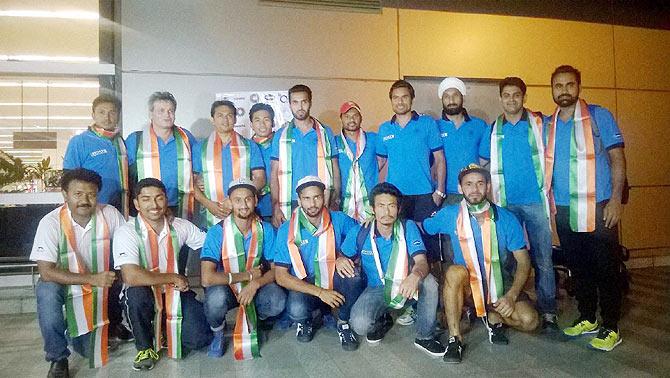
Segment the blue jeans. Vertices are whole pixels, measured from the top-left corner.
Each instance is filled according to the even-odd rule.
[[[348,322],[350,317],[351,308],[365,287],[366,281],[364,277],[357,275],[351,278],[341,278],[338,273],[334,273],[333,285],[335,290],[345,297],[345,301],[343,305],[339,307],[339,312],[338,316],[340,320]],[[301,323],[311,319],[312,313],[316,309],[324,307],[328,309],[331,308],[324,303],[317,297],[305,293],[289,290],[288,294],[287,309],[291,321]]]
[[[146,286],[128,287],[125,291],[123,300],[134,336],[136,349],[139,351],[154,347],[154,329],[152,324],[154,319],[154,297],[151,288]],[[197,300],[194,291],[180,292],[181,298],[182,321],[181,326],[182,346],[187,351],[201,349],[211,343],[212,333],[206,321],[202,303]]]
[[[548,313],[555,314],[557,310],[556,298],[555,275],[553,267],[552,254],[552,237],[549,220],[546,218],[543,204],[539,203],[537,204],[523,205],[509,205],[505,208],[510,211],[515,215],[522,225],[525,225],[530,244],[530,251],[531,262],[535,272],[535,285],[537,296],[537,305],[538,311],[542,314]]]
[[[226,314],[229,310],[239,306],[237,299],[228,285],[218,285],[205,288],[205,302],[204,304],[206,317],[210,327],[214,331],[222,330]],[[286,303],[286,291],[273,282],[260,288],[256,293],[254,300],[257,314],[259,319],[265,319],[278,315],[284,310]]]
[[[390,310],[385,302],[384,295],[384,286],[377,287],[367,287],[359,297],[352,309],[350,323],[353,330],[360,335],[365,335],[371,331],[380,317]],[[423,340],[433,338],[436,324],[436,313],[439,299],[437,279],[430,273],[420,284],[417,305],[416,334],[416,338]],[[411,305],[414,300],[406,302],[406,306]]]

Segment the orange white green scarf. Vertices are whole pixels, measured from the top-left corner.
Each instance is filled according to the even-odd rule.
[[[476,311],[478,317],[484,317],[487,313],[487,304],[495,303],[504,294],[503,279],[499,251],[498,241],[493,208],[488,208],[488,214],[481,228],[481,232],[485,272],[481,271],[479,259],[477,252],[469,213],[466,200],[462,199],[460,206],[456,228],[460,246],[469,274],[469,280]],[[482,282],[486,282],[486,292]]]
[[[336,254],[335,249],[335,238],[330,213],[325,207],[322,209],[321,222],[318,229],[311,224],[301,207],[297,207],[293,212],[290,219],[287,243],[292,266],[297,278],[303,279],[308,276],[299,249],[302,243],[301,229],[305,229],[314,236],[318,238],[318,243],[317,252],[314,257],[314,263],[315,285],[325,289],[333,289],[333,277],[335,269]]]
[[[540,114],[527,111],[529,125],[528,142],[530,149],[536,180],[538,190],[545,209],[545,216],[549,219],[550,213],[548,195],[548,187],[551,185],[545,181],[545,167],[543,133],[543,122]],[[501,114],[494,123],[491,135],[491,154],[490,167],[492,190],[492,199],[495,204],[503,207],[507,206],[506,190],[503,169],[503,159],[502,146],[504,137],[503,130],[504,118]]]
[[[574,110],[572,136],[570,143],[569,183],[570,203],[570,227],[573,232],[593,232],[595,228],[596,196],[595,169],[595,151],[591,117],[587,103],[580,98]],[[560,107],[557,107],[547,128],[546,164],[547,170],[545,181],[551,186],[554,164],[555,145],[556,140],[555,136]]]
[[[99,137],[110,140],[116,149],[117,164],[119,172],[120,183],[122,191],[120,201],[122,213],[125,219],[127,220],[129,216],[129,193],[128,164],[127,149],[118,129],[112,131],[108,131],[95,125],[91,125],[90,130]]]
[[[392,248],[387,267],[386,273],[383,272],[378,248],[375,239],[376,221],[373,221],[370,228],[369,238],[371,245],[372,252],[380,281],[384,284],[384,294],[385,302],[390,308],[399,309],[405,306],[406,298],[399,293],[400,286],[409,273],[409,258],[405,236],[405,231],[401,220],[396,220],[393,226],[393,235]]]
[[[291,213],[293,184],[292,177],[293,173],[292,150],[292,146],[295,141],[292,134],[297,131],[293,119],[284,129],[280,135],[279,146],[279,170],[278,174],[279,188],[279,205],[285,217],[288,217]],[[317,135],[317,158],[318,176],[325,185],[326,190],[331,190],[333,186],[332,147],[327,136],[326,128],[317,120],[312,117],[314,130]]]
[[[245,253],[244,242],[244,236],[240,231],[230,215],[223,220],[222,260],[224,271],[230,273],[247,272],[259,266],[263,252],[263,240],[264,236],[262,224],[257,220],[252,223],[249,250]],[[240,306],[237,315],[233,337],[234,359],[239,360],[251,359],[260,356],[257,332],[257,316],[254,302],[252,301],[246,306]],[[229,286],[236,297],[249,282],[239,282]]]
[[[89,333],[89,339],[91,354],[89,360],[90,367],[98,367],[108,364],[108,288],[92,286],[90,283],[82,285],[66,285],[66,298],[65,303],[67,327],[70,337],[76,337]],[[77,246],[73,223],[67,203],[61,207],[59,214],[60,223],[59,264],[62,269],[73,273],[84,274],[95,274],[110,270],[110,231],[102,212],[102,208],[98,206],[91,219],[91,244],[90,251],[79,251]],[[82,257],[82,253],[90,253],[91,266],[88,267]]]
[[[167,333],[167,352],[169,357],[178,359],[182,358],[182,344],[181,340],[182,320],[182,313],[180,292],[172,285],[156,285],[151,288],[154,296],[154,348],[157,353],[163,347],[162,338],[162,314],[165,309]],[[160,248],[157,234],[142,218],[139,214],[135,219],[135,230],[141,241],[139,247],[140,262],[143,269],[163,273],[178,273],[178,266],[180,246],[178,241],[177,234],[173,226],[164,219],[164,228],[169,229],[169,236],[165,238],[166,248],[166,260],[160,259]],[[166,295],[163,302],[163,291]]]
[[[195,206],[194,197],[194,189],[192,175],[191,149],[188,137],[185,131],[178,126],[174,126],[173,133],[175,140],[177,152],[177,171],[179,196],[178,201],[178,212],[177,217],[192,220]],[[151,124],[148,129],[143,131],[138,144],[137,153],[137,168],[138,180],[150,177],[161,179],[160,156],[158,145],[158,138]]]
[[[356,141],[356,154],[355,156],[348,143],[344,134],[340,135],[345,153],[351,162],[351,168],[350,168],[346,185],[343,191],[343,211],[348,215],[358,221],[363,222],[372,215],[372,211],[362,169],[360,165],[360,159],[366,146],[366,133],[359,129]]]
[[[208,138],[203,141],[203,145],[201,151],[202,171],[205,187],[205,194],[209,200],[221,203],[225,198],[226,188],[223,187],[223,170],[229,167],[223,167],[222,154],[224,146],[219,134],[214,131]],[[233,131],[231,137],[229,144],[230,149],[232,173],[232,181],[243,177],[251,179],[250,156],[250,141]],[[207,228],[222,221],[207,210],[205,210]]]

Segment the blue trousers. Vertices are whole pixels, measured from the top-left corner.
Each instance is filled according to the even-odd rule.
[[[205,301],[204,305],[206,317],[210,327],[214,331],[222,330],[225,317],[228,311],[239,306],[237,299],[228,285],[218,285],[205,288]],[[254,300],[257,314],[259,319],[265,319],[278,315],[284,310],[286,303],[286,291],[273,282],[262,287],[257,291]]]
[[[343,305],[339,307],[339,319],[345,321],[349,321],[351,309],[358,297],[364,289],[366,282],[365,278],[358,275],[351,278],[341,278],[338,273],[334,273],[333,285],[335,290],[345,297],[345,301]],[[323,307],[329,309],[330,307],[324,303],[317,297],[305,293],[289,290],[287,306],[289,317],[293,322],[304,322],[311,318],[313,310]]]

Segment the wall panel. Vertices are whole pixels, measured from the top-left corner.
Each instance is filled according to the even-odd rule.
[[[616,58],[617,86],[621,88],[636,89],[670,90],[670,75],[668,75],[668,62],[670,62],[670,31],[616,26],[613,29],[615,45]]]

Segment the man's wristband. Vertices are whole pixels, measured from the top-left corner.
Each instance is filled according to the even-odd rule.
[[[437,189],[434,192],[443,199],[444,199],[448,196],[446,194]]]
[[[228,272],[228,284],[231,285],[232,283],[232,273],[230,272]]]

